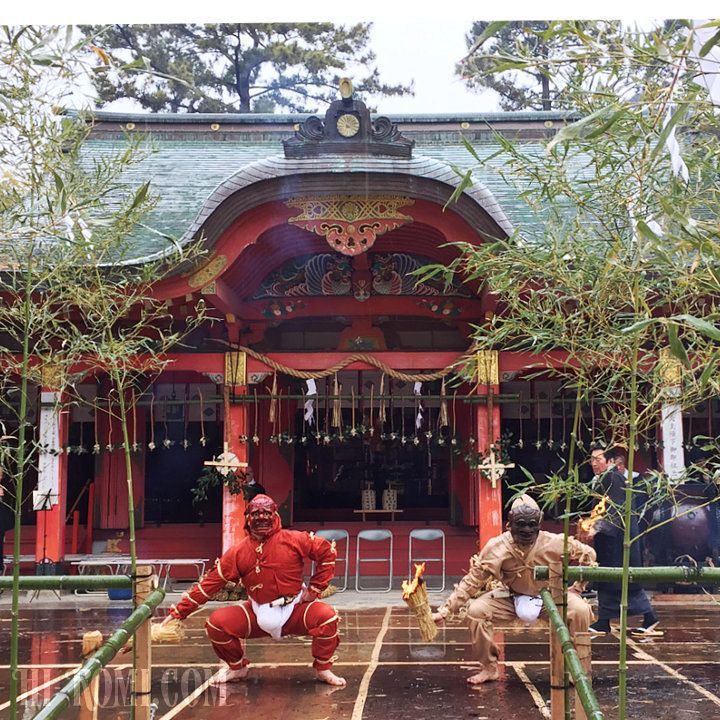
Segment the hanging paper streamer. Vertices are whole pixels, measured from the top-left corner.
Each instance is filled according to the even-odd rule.
[[[680,147],[675,134],[675,128],[673,125],[666,139],[665,143],[670,155],[672,171],[676,177],[681,177],[685,183],[689,182],[689,171],[680,153]],[[666,128],[670,122],[675,111],[675,106],[669,103],[663,127]]]
[[[199,403],[200,421],[200,435],[199,442],[202,447],[206,447],[207,439],[205,435],[204,420],[204,404],[202,392],[201,388],[198,388]]]
[[[700,52],[717,31],[717,27],[712,25],[710,21],[698,20],[692,30],[693,34],[693,50],[690,57],[698,63],[700,69],[700,73],[698,78],[707,89],[712,103],[720,107],[720,48],[717,43],[713,45],[704,54]],[[706,23],[709,27],[700,27]]]
[[[422,401],[418,398],[416,411],[415,426],[416,430],[421,429],[423,422],[423,415],[424,409],[422,403]],[[417,397],[421,397],[422,383],[420,382],[415,382],[413,392]]]
[[[307,387],[306,396],[309,398],[305,401],[304,408],[304,422],[311,426],[314,424],[314,398],[310,396],[316,396],[317,394],[316,384],[314,379],[307,379],[306,382]]]
[[[369,423],[369,434],[371,438],[374,433],[374,384],[371,384],[370,395],[370,400]]]

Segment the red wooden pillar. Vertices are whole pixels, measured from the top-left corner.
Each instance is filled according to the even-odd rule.
[[[35,555],[39,574],[57,574],[62,572],[65,555],[65,519],[67,500],[67,456],[64,452],[69,436],[69,410],[62,407],[62,394],[45,386],[41,392],[41,404],[39,426],[39,435],[41,448],[38,461],[38,489],[33,495],[33,506],[37,511]]]
[[[498,356],[496,351],[482,351],[477,353],[478,371],[478,395],[487,397],[487,401],[478,403],[476,407],[476,447],[480,457],[486,457],[493,443],[499,449],[500,427],[501,418],[499,405],[492,402],[492,396],[499,394]],[[479,548],[482,549],[488,540],[502,533],[502,482],[498,481],[493,489],[491,480],[483,476],[479,470],[474,470],[477,491],[477,514],[479,537]]]
[[[225,365],[225,399],[224,436],[230,452],[234,453],[240,462],[248,462],[248,442],[241,442],[240,436],[246,436],[248,431],[248,403],[233,404],[229,402],[231,390],[240,395],[247,395],[246,376],[246,357],[244,353],[227,353]],[[245,536],[245,504],[242,494],[231,494],[225,486],[223,492],[222,537],[222,548],[223,554]]]

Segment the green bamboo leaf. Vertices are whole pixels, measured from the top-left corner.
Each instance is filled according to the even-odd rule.
[[[676,358],[682,362],[683,366],[689,369],[691,366],[687,353],[678,335],[678,325],[675,323],[668,323],[668,338],[671,354]]]
[[[706,56],[709,52],[716,44],[720,43],[720,29],[713,36],[704,43],[699,52],[699,56],[702,57]]]
[[[585,135],[585,139],[593,139],[607,132],[626,112],[623,108],[613,113],[609,119],[599,127]]]
[[[718,355],[718,351],[715,351],[710,361],[708,362],[699,379],[699,384],[701,388],[705,388],[716,370],[717,366]]]
[[[606,106],[599,109],[587,116],[562,128],[548,144],[545,149],[547,154],[559,143],[580,137],[588,127],[592,125],[597,121],[605,117],[611,110],[613,106]]]
[[[711,339],[720,341],[720,328],[709,321],[686,314],[681,314],[670,318],[670,320],[683,322],[690,326],[699,332],[711,338]]]
[[[656,242],[660,240],[659,236],[648,226],[646,222],[642,220],[637,220],[637,228],[641,235],[654,242]]]
[[[651,154],[651,159],[655,159],[660,152],[665,150],[667,139],[673,129],[684,117],[687,110],[686,106],[681,105],[673,114],[665,126],[658,137],[658,140]]]
[[[627,334],[631,334],[639,331],[644,329],[650,325],[660,321],[655,318],[649,318],[637,322],[627,327],[621,329],[620,332]]]
[[[148,181],[138,188],[129,209],[132,210],[139,206],[143,203],[147,196],[149,190],[150,184]]]
[[[488,25],[469,50],[466,57],[468,57],[476,52],[484,43],[487,40],[498,32],[509,23],[506,21],[493,21],[488,23]]]

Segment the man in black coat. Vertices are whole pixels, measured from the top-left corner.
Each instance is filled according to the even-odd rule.
[[[597,521],[589,533],[596,551],[598,565],[602,567],[621,567],[623,563],[623,547],[624,533],[623,510],[625,502],[626,478],[609,463],[614,454],[601,448],[594,448],[591,453],[590,464],[599,483],[599,490],[607,499],[607,510],[603,518]],[[620,616],[621,583],[597,583],[598,597],[598,619],[588,630],[597,634],[606,634],[610,632],[610,620]],[[643,623],[641,627],[632,629],[631,633],[641,635],[653,631],[659,623],[647,595],[640,585],[630,583],[628,593],[628,616],[643,615]],[[630,566],[636,567],[642,564],[640,548],[637,542],[633,542],[630,551]],[[638,533],[637,519],[634,513],[631,522],[631,538],[635,538]]]

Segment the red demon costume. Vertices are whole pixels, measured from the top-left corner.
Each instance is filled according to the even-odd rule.
[[[232,670],[246,666],[249,662],[244,656],[243,639],[269,636],[308,635],[312,638],[313,667],[319,671],[332,667],[333,654],[339,643],[338,616],[334,608],[316,599],[335,574],[335,547],[326,540],[304,532],[282,529],[276,506],[270,497],[261,494],[256,496],[246,507],[246,528],[249,534],[217,560],[214,568],[184,595],[179,603],[171,608],[171,616],[182,620],[210,599],[228,583],[242,581],[250,599],[242,603],[218,609],[211,614],[206,623],[206,631],[216,653]],[[304,560],[308,558],[317,564],[308,589],[303,593]]]

